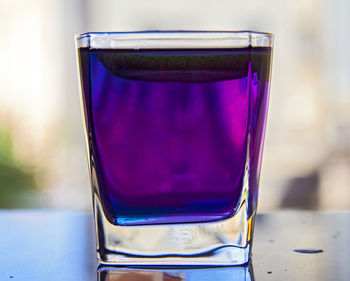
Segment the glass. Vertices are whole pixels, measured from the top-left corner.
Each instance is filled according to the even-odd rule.
[[[237,32],[140,32],[118,33],[84,33],[76,37],[82,90],[82,101],[85,124],[96,228],[98,258],[102,264],[137,265],[239,265],[247,263],[250,255],[258,193],[258,186],[268,103],[270,67],[273,39],[272,34],[247,31]]]

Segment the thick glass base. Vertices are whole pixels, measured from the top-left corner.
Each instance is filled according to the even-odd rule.
[[[247,213],[247,205],[246,201],[243,202],[238,212],[232,217],[223,221],[202,223],[138,226],[118,226],[111,224],[106,218],[97,195],[95,192],[94,199],[94,209],[96,224],[98,258],[102,264],[111,265],[186,266],[229,266],[246,264],[249,260],[251,247],[252,227],[254,223],[255,214],[248,218]]]

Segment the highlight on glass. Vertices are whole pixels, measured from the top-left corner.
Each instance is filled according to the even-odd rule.
[[[155,32],[101,33],[86,33],[78,35],[76,39],[82,91],[82,103],[85,126],[96,230],[98,258],[102,264],[137,265],[239,265],[247,263],[250,257],[257,204],[259,180],[269,96],[269,85],[273,40],[273,34],[248,31],[231,32],[191,31]]]

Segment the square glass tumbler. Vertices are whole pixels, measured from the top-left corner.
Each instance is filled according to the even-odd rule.
[[[258,194],[258,187],[269,95],[269,82],[273,40],[273,34],[247,31],[225,32],[202,31],[198,32],[176,31],[162,32],[103,33],[84,33],[76,37],[82,92],[82,103],[86,134],[96,230],[98,258],[102,264],[168,266],[207,266],[240,265],[249,262]]]

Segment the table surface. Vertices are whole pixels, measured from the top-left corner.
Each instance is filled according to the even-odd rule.
[[[257,281],[270,280],[282,280],[329,281],[350,280],[350,212],[336,213],[304,212],[291,211],[260,214],[257,217],[255,232],[252,263],[250,268],[236,267],[187,270],[148,270],[119,268],[97,270],[92,216],[85,213],[69,211],[25,211],[21,210],[11,211],[0,211],[0,280],[35,280],[94,281],[98,280],[113,281],[205,281],[210,280],[223,281],[253,280]],[[294,249],[323,249],[321,253],[308,254],[295,252]]]

